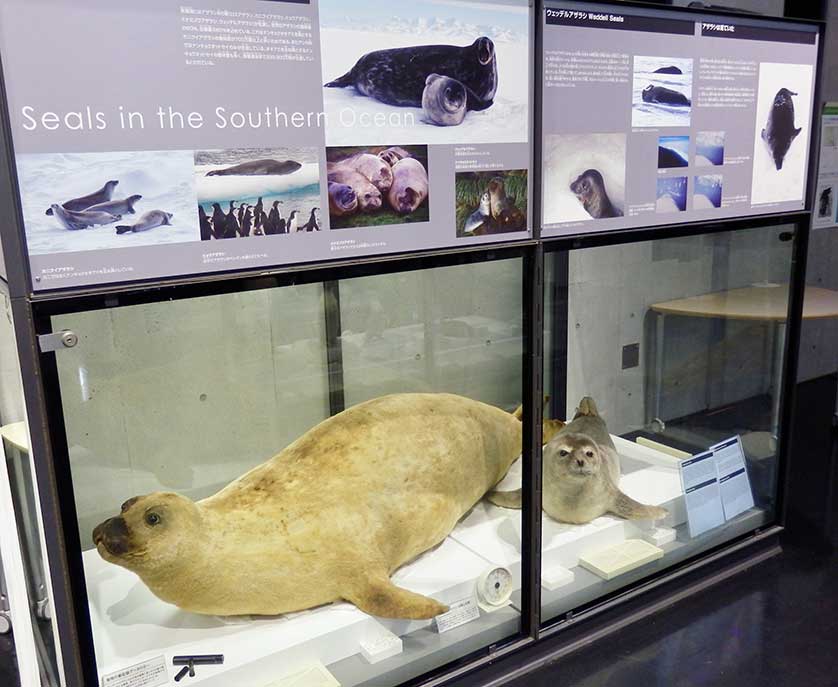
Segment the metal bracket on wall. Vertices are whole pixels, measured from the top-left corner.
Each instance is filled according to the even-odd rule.
[[[57,351],[62,349],[75,347],[78,343],[78,335],[68,329],[63,331],[40,335],[38,337],[39,347],[42,353]]]

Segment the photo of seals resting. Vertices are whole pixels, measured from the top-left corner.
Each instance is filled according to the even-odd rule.
[[[435,124],[442,126],[455,126],[460,124],[465,117],[467,108],[467,95],[466,88],[457,80],[434,73],[427,77],[426,84],[422,97],[422,107],[428,120]]]
[[[606,191],[604,180],[600,172],[595,169],[588,169],[573,181],[570,185],[570,189],[576,196],[590,216],[595,219],[604,218],[618,217],[623,215],[622,211],[614,206],[610,200]]]
[[[354,213],[358,208],[358,202],[357,195],[350,185],[329,181],[328,183],[329,205],[329,210],[331,215],[338,216]]]
[[[173,214],[160,210],[152,210],[143,214],[136,223],[129,225],[116,225],[116,233],[119,235],[131,232],[140,232],[147,231],[156,227],[166,225],[170,225]]]
[[[347,168],[358,172],[364,176],[382,193],[386,193],[392,185],[393,177],[391,165],[379,156],[369,153],[357,153],[337,162],[331,162],[327,164],[327,173],[339,167]]]
[[[556,521],[574,524],[584,524],[608,512],[627,519],[662,519],[668,512],[660,507],[641,504],[619,490],[619,458],[604,421],[599,414],[592,398],[586,397],[580,401],[579,408],[572,422],[564,426],[546,445],[543,452],[543,510]],[[509,508],[521,508],[522,494],[520,489],[512,492],[490,492],[488,500],[498,506]]]
[[[393,173],[393,183],[388,195],[390,205],[398,214],[408,214],[414,212],[425,200],[428,196],[428,177],[427,172],[421,162],[413,158],[408,157],[398,161],[392,169]]]
[[[657,73],[678,75],[682,75],[683,73],[681,69],[673,65],[669,65],[671,66],[662,67],[655,69],[653,73]]]
[[[642,98],[644,102],[684,106],[691,106],[691,101],[683,93],[666,87],[649,85],[642,92]]]
[[[795,128],[794,102],[791,97],[799,94],[782,87],[775,96],[768,117],[766,127],[762,129],[761,136],[766,144],[778,171],[782,168],[785,157],[793,141],[801,132],[803,128]]]
[[[118,180],[109,180],[98,190],[85,196],[72,199],[61,204],[64,209],[72,211],[82,211],[94,205],[111,200],[114,191],[119,182]],[[53,208],[49,207],[44,214],[53,215]]]
[[[338,88],[353,87],[361,94],[390,105],[421,107],[428,77],[433,74],[448,77],[461,83],[467,94],[466,110],[484,110],[492,105],[497,90],[498,78],[496,57],[494,44],[490,38],[482,36],[466,47],[447,45],[426,45],[380,50],[364,54],[347,73],[324,85],[328,88]]]
[[[334,182],[347,185],[351,187],[356,196],[358,205],[361,211],[368,212],[379,209],[382,204],[382,199],[380,191],[372,184],[367,177],[353,169],[338,165],[328,172],[327,178],[329,182]]]
[[[349,601],[368,614],[387,618],[426,619],[447,611],[445,604],[394,585],[389,579],[395,570],[443,541],[463,515],[503,478],[523,449],[520,410],[513,414],[469,398],[445,393],[407,393],[384,396],[356,405],[319,423],[268,461],[250,470],[215,494],[197,502],[175,493],[159,492],[127,499],[119,514],[99,524],[93,531],[93,541],[103,559],[134,572],[158,598],[190,612],[215,615],[272,615],[298,611],[340,600]],[[547,422],[544,437],[552,436],[556,423]]]
[[[403,148],[397,146],[393,146],[382,151],[377,155],[392,167],[400,160],[411,156],[410,153]]]
[[[252,175],[285,175],[290,174],[298,170],[303,166],[298,162],[291,160],[280,161],[271,159],[260,159],[237,164],[227,168],[208,171],[205,176]]]
[[[95,211],[101,211],[119,215],[132,214],[136,213],[134,206],[142,197],[142,195],[136,194],[123,199],[113,200],[107,201],[90,206],[86,210],[90,212]]]
[[[57,204],[53,204],[50,208],[53,214],[61,225],[66,229],[71,230],[80,230],[98,225],[103,225],[112,223],[121,219],[120,215],[102,211],[70,211]]]

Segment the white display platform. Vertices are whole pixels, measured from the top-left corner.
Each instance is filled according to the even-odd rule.
[[[542,569],[547,571],[556,566],[568,569],[577,567],[580,553],[618,544],[628,539],[640,538],[643,532],[652,526],[651,521],[629,521],[615,516],[605,515],[583,525],[574,525],[557,522],[544,513],[542,520]],[[507,567],[512,573],[516,588],[520,588],[521,556],[521,511],[501,508],[483,499],[456,527],[450,536],[493,565]],[[657,524],[673,527],[686,521],[686,513],[676,458],[612,435],[621,458],[628,458],[645,463],[646,467],[621,476],[620,487],[626,494],[643,503],[665,507],[670,514]],[[520,485],[520,460],[499,485],[499,490],[512,490]]]
[[[383,634],[384,629],[400,637],[429,624],[433,621],[404,621],[373,618],[348,603],[338,603],[303,612],[274,617],[249,616],[225,619],[188,613],[157,599],[133,573],[104,561],[94,549],[83,554],[99,677],[155,657],[164,656],[172,678],[172,656],[187,654],[224,654],[224,665],[202,666],[190,684],[210,678],[268,656],[276,657],[289,672],[316,661],[326,665],[361,653],[361,643]],[[449,538],[440,545],[398,571],[392,578],[396,584],[449,604],[472,594],[477,580],[487,567],[485,560]]]

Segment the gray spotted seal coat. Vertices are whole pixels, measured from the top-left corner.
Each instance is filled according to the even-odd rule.
[[[557,433],[543,449],[543,473],[542,508],[549,516],[558,521],[575,524],[584,524],[608,512],[627,519],[661,519],[668,513],[665,509],[640,503],[619,490],[620,467],[618,454],[604,421],[599,414],[592,398],[584,397],[574,419]],[[509,508],[521,508],[522,494],[520,489],[512,492],[491,492],[487,498],[494,504]]]

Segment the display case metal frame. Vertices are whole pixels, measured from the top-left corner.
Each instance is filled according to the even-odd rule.
[[[55,351],[41,351],[38,337],[52,333],[52,315],[311,283],[333,284],[345,279],[513,258],[523,262],[522,317],[524,340],[522,371],[524,410],[524,497],[521,625],[519,634],[413,679],[406,684],[439,685],[458,679],[496,683],[529,669],[678,600],[690,590],[701,589],[776,552],[785,517],[787,476],[791,466],[789,431],[799,342],[810,213],[814,202],[815,156],[810,154],[805,211],[712,222],[701,222],[540,239],[541,160],[539,144],[532,145],[532,239],[466,248],[452,248],[292,266],[41,293],[33,295],[23,239],[23,223],[4,83],[0,85],[0,200],[8,218],[0,227],[6,263],[5,277],[10,293],[43,520],[50,525],[44,532],[52,576],[52,600],[58,626],[64,684],[72,687],[99,684],[82,565]],[[541,623],[540,573],[541,499],[541,443],[545,259],[556,259],[561,270],[569,250],[785,224],[793,225],[794,250],[783,371],[781,429],[778,451],[781,469],[776,523],[700,554],[686,562],[549,623]],[[329,376],[340,371],[339,320],[327,312]],[[819,29],[819,50],[812,122],[811,150],[816,150],[824,33],[822,23],[808,22]],[[548,3],[539,0],[534,13],[534,82],[540,84],[543,10]],[[541,88],[533,88],[534,142],[541,137]],[[334,411],[344,406],[339,381],[330,385],[330,406]],[[558,340],[566,340],[566,293],[563,317],[556,318]],[[563,370],[567,365],[566,351],[550,351]],[[606,1],[605,5],[646,7],[647,3]],[[712,10],[713,14],[754,18],[750,15]],[[672,8],[678,12],[708,13],[704,10]],[[552,402],[563,409],[566,401],[560,395]]]

